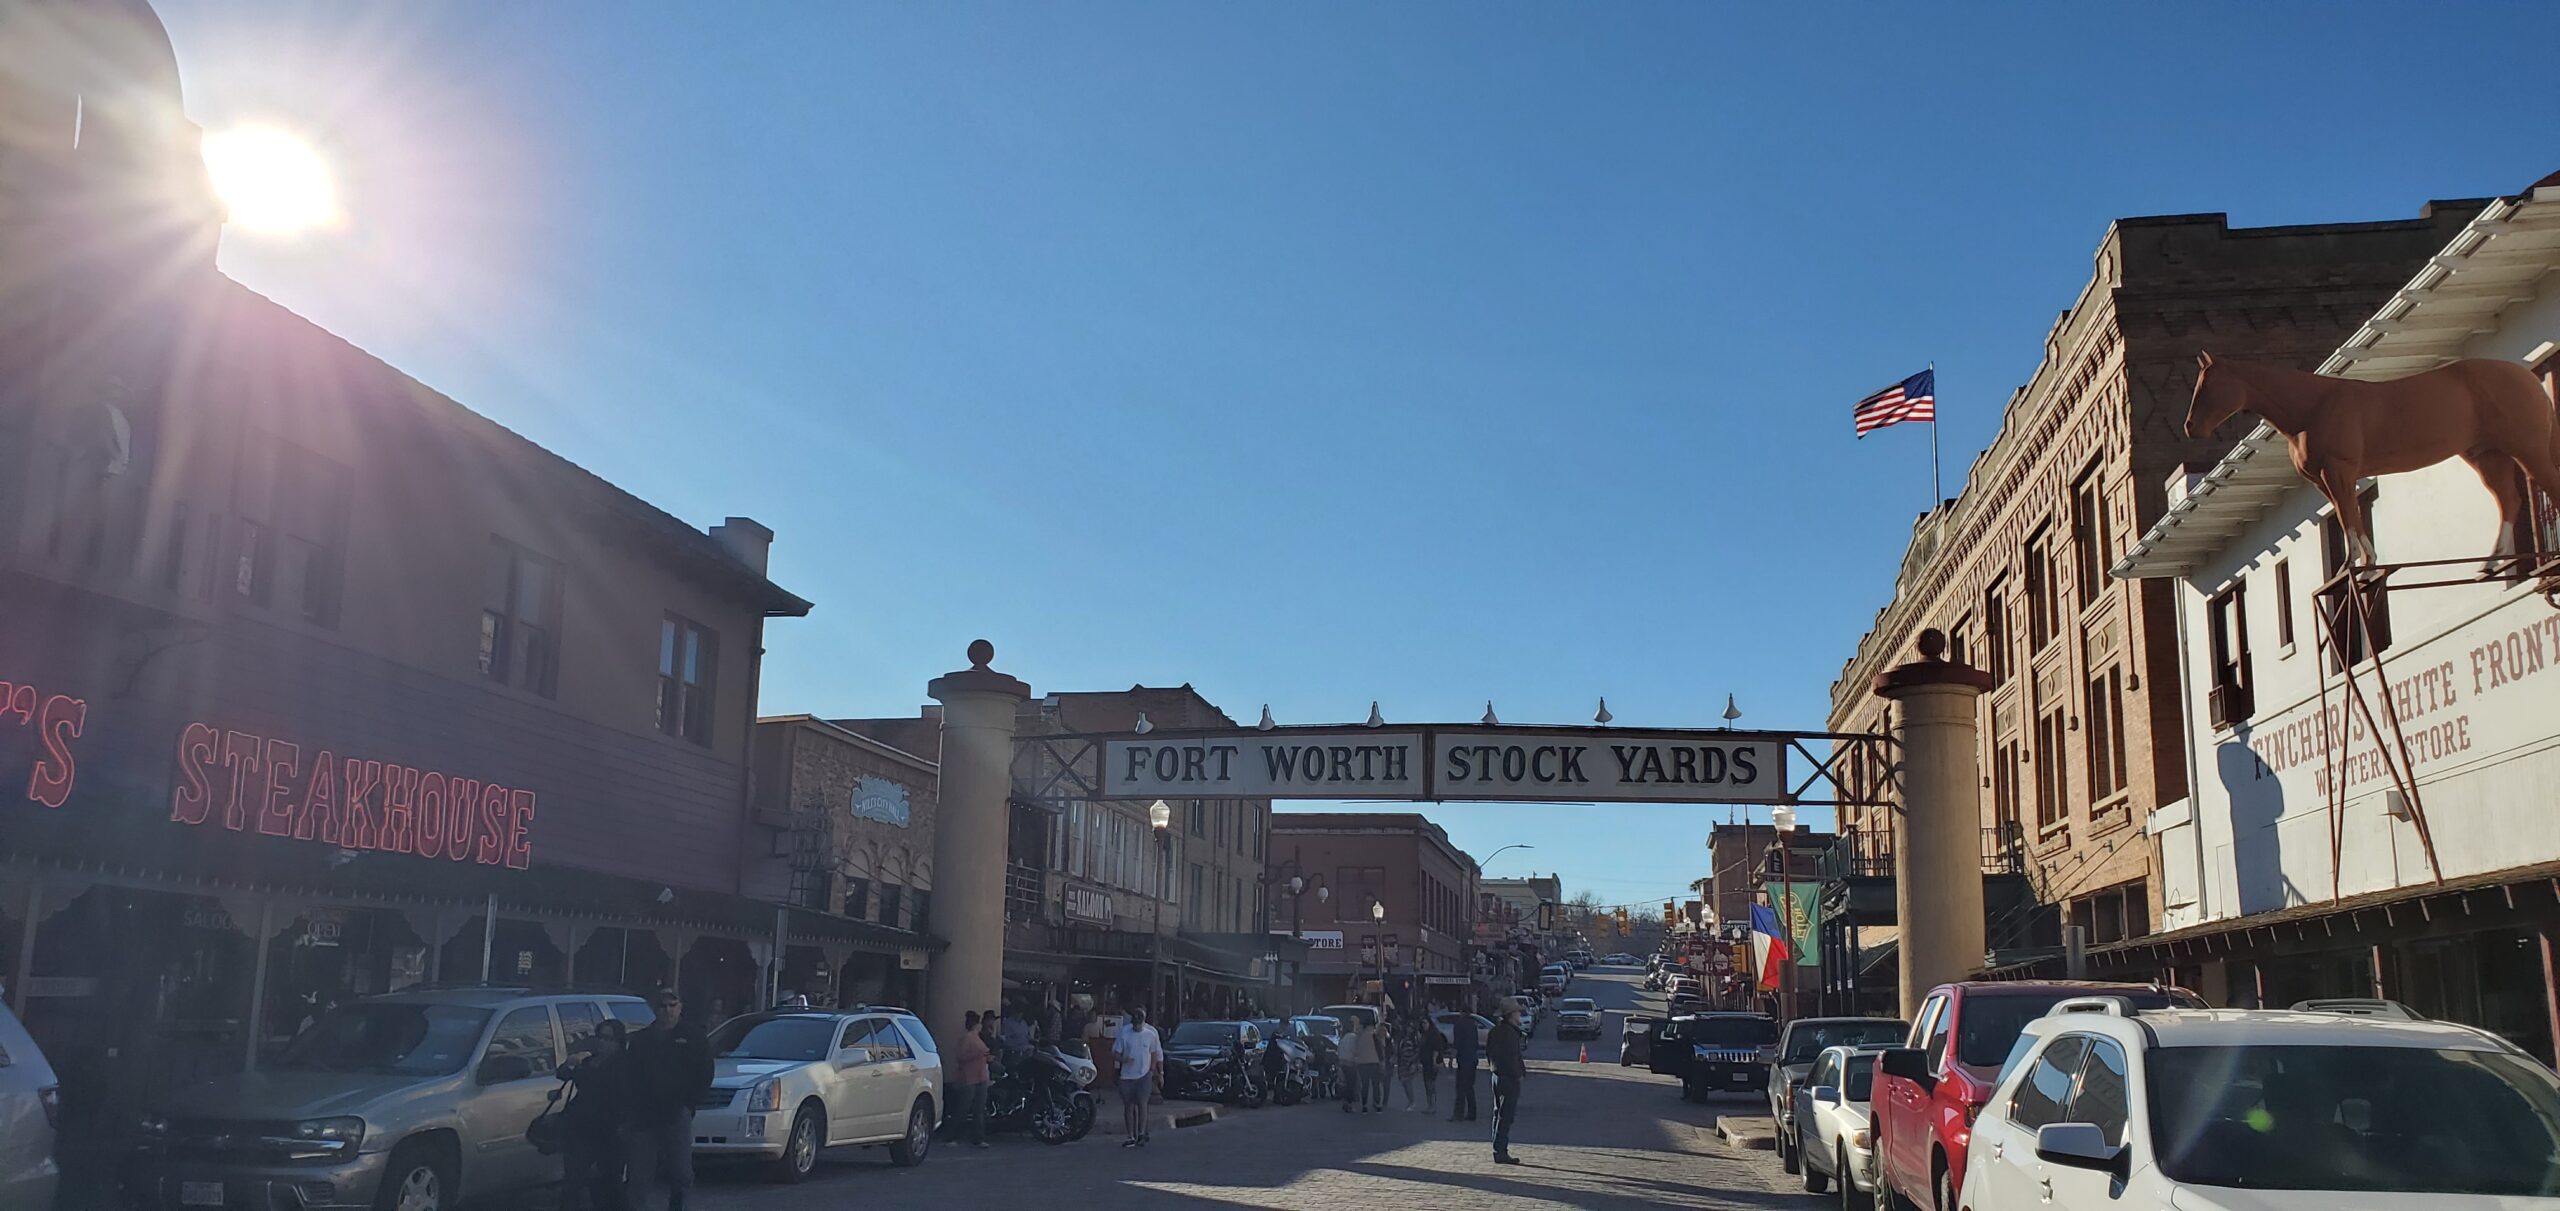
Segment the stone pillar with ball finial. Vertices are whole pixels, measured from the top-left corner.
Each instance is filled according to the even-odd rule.
[[[1993,684],[1986,672],[1944,659],[1946,637],[1931,628],[1918,637],[1920,659],[1876,674],[1873,691],[1896,703],[1893,758],[1900,765],[1901,806],[1895,824],[1894,856],[1902,1016],[1911,1017],[1932,986],[1969,977],[1986,961],[1976,700]]]
[[[930,962],[923,1018],[943,1056],[957,1057],[964,1012],[999,1005],[1004,949],[1004,884],[1012,757],[1017,707],[1031,695],[1028,684],[990,668],[994,645],[982,638],[968,645],[969,668],[933,679],[927,693],[942,705],[938,802],[934,844],[934,918],[948,946]]]

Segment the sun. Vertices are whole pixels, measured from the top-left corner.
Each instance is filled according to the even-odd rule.
[[[204,141],[204,157],[215,191],[227,209],[231,226],[264,235],[289,236],[337,225],[342,217],[328,164],[309,142],[285,130],[267,126],[248,126],[210,135]]]

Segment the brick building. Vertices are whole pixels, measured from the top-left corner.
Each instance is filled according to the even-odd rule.
[[[921,973],[935,945],[930,935],[938,777],[937,763],[827,721],[804,715],[759,719],[754,738],[755,822],[768,841],[750,865],[749,892],[800,910],[876,925],[861,944],[792,946],[784,958],[781,987],[785,993],[804,992],[820,1003],[921,1003]]]
[[[2166,584],[2117,582],[2106,573],[2119,552],[2163,513],[2168,472],[2226,450],[2237,432],[2190,440],[2181,432],[2198,350],[2308,368],[2321,360],[2483,204],[2434,202],[2409,220],[2234,229],[2221,214],[2126,218],[2111,225],[2097,248],[2093,276],[2046,334],[2041,365],[2007,402],[2000,434],[1974,462],[1959,495],[1919,520],[1888,601],[1832,686],[1831,728],[1843,732],[1887,731],[1887,702],[1871,693],[1874,674],[1911,656],[1919,632],[1936,627],[1951,637],[1949,656],[1989,671],[1997,685],[1979,704],[1986,873],[2022,865],[2030,893],[1993,909],[1988,938],[1994,953],[2058,945],[2062,922],[2084,925],[2095,942],[2147,933],[2164,912],[2153,851],[2142,830],[2151,811],[2186,794],[2172,600]],[[1891,922],[1889,813],[1847,812],[1838,871],[1864,871],[1865,898],[1850,905],[1851,878],[1827,894],[1846,921]]]
[[[1479,870],[1474,859],[1451,843],[1443,829],[1415,812],[1291,812],[1275,817],[1272,828],[1270,876],[1274,921],[1301,919],[1310,949],[1300,980],[1318,1001],[1373,1000],[1373,980],[1436,1004],[1457,1005],[1471,995],[1470,943],[1479,901]],[[1293,877],[1330,892],[1317,906],[1291,902],[1285,890]]]
[[[741,894],[750,845],[748,749],[765,622],[811,608],[765,577],[768,529],[735,517],[705,533],[465,408],[217,272],[195,129],[185,121],[167,36],[140,5],[84,6],[80,55],[12,55],[0,75],[14,118],[50,115],[52,127],[0,129],[0,169],[0,673],[38,714],[31,725],[0,710],[0,777],[31,794],[0,797],[0,982],[63,1076],[66,1138],[117,1139],[133,1109],[179,1083],[247,1067],[336,1001],[436,979],[640,987],[673,980],[702,1013],[759,999],[776,933],[774,905]],[[813,942],[859,938],[851,923],[810,922]],[[22,79],[33,63],[65,79]]]

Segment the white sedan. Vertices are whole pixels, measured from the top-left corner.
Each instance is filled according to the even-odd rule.
[[[1793,1118],[1798,1127],[1799,1161],[1804,1189],[1817,1195],[1836,1182],[1844,1208],[1866,1211],[1875,1205],[1877,1185],[1870,1100],[1875,1056],[1886,1048],[1881,1045],[1834,1046],[1820,1052],[1807,1077],[1793,1092]]]
[[[709,1038],[715,1065],[713,1085],[693,1120],[697,1156],[760,1157],[776,1180],[796,1183],[810,1175],[822,1148],[847,1145],[887,1145],[896,1164],[909,1167],[924,1160],[942,1108],[942,1065],[930,1034],[913,1014],[892,1007],[850,1011],[784,1010],[744,1015],[722,1024]]]

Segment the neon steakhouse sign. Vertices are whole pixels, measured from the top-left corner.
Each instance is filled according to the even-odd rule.
[[[171,799],[171,820],[198,827],[217,822],[228,829],[358,850],[374,850],[521,869],[529,866],[536,793],[452,774],[318,750],[305,760],[298,744],[222,729],[198,722],[186,725],[178,741],[179,778]]]
[[[76,764],[69,742],[82,734],[86,716],[86,701],[58,693],[44,695],[32,684],[0,681],[0,726],[35,727],[42,752],[34,764],[27,787],[27,799],[57,810],[67,802],[76,777]]]

